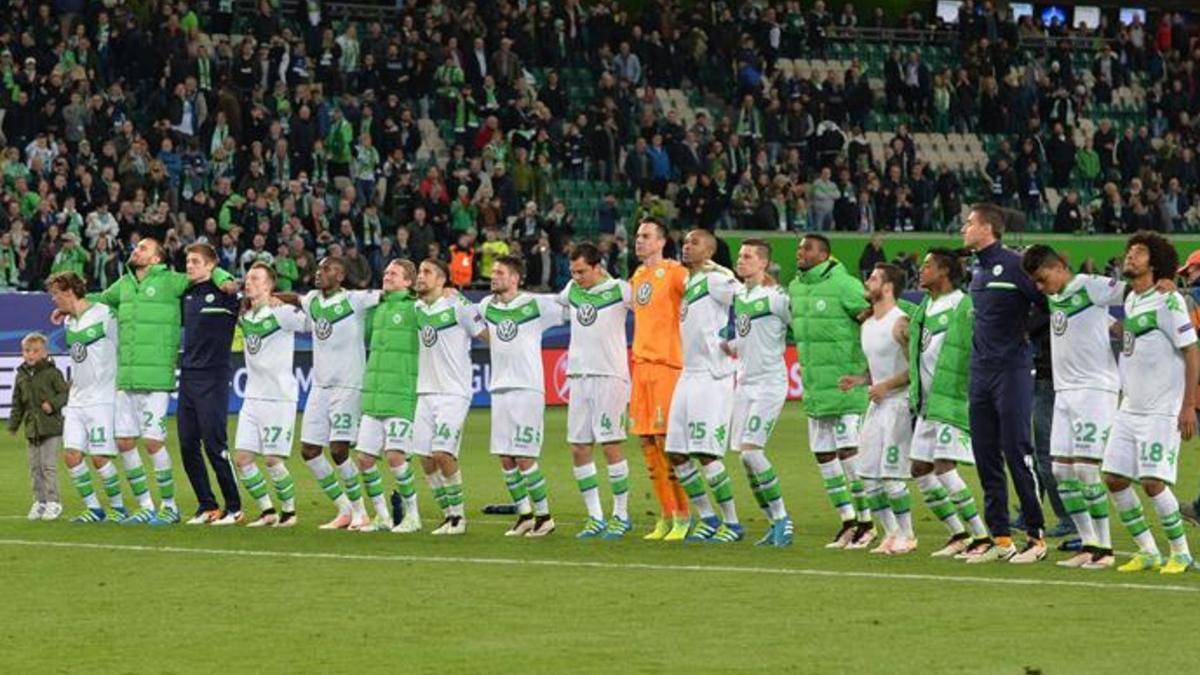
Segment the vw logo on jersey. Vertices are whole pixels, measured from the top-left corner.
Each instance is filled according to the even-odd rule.
[[[245,347],[247,352],[252,355],[257,354],[262,346],[262,337],[257,334],[251,334],[246,336],[245,341]]]
[[[1068,324],[1068,317],[1065,311],[1058,310],[1054,312],[1051,317],[1051,324],[1054,335],[1061,336],[1065,334]]]
[[[1132,356],[1134,352],[1135,341],[1136,339],[1134,334],[1130,331],[1124,331],[1122,338],[1122,354],[1125,356]]]
[[[397,313],[392,316],[392,322],[396,325],[400,325],[403,321],[403,313]]]
[[[432,347],[438,342],[438,331],[432,326],[422,326],[420,333],[420,338],[424,347]]]
[[[740,314],[736,316],[735,322],[736,332],[739,337],[745,337],[750,333],[752,322],[750,315],[746,314]]]
[[[510,319],[506,319],[497,324],[497,337],[504,342],[508,342],[514,339],[518,333],[518,324],[514,321]]]
[[[315,326],[315,335],[321,340],[326,340],[332,335],[332,323],[327,319],[322,317],[317,320]]]
[[[209,293],[210,294],[206,294],[204,299],[206,303],[210,304],[215,301],[215,294]]]
[[[590,326],[595,323],[598,315],[598,311],[594,305],[590,303],[583,303],[577,309],[577,319],[581,326]]]
[[[816,301],[815,306],[816,310],[821,312],[825,311],[827,307],[827,303],[824,299],[820,299]]]
[[[1003,272],[1003,265],[997,264],[992,268],[992,272],[994,276],[1000,276]]]
[[[646,305],[650,300],[653,288],[649,282],[644,282],[637,288],[636,300],[639,305]]]
[[[146,288],[145,293],[146,297],[154,297],[156,294],[156,288],[152,286]]]
[[[76,363],[81,363],[86,360],[88,349],[87,344],[80,342],[76,342],[70,346],[70,355],[72,360]]]

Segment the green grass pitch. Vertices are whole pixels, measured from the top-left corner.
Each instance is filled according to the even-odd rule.
[[[570,476],[568,448],[560,441],[549,443],[543,457],[559,531],[545,540],[512,540],[501,535],[511,518],[481,516],[480,506],[507,499],[497,465],[487,452],[488,412],[472,412],[462,452],[469,522],[467,536],[440,540],[425,533],[412,536],[317,531],[334,512],[294,452],[300,526],[276,531],[238,528],[85,526],[24,521],[29,500],[22,440],[6,437],[0,444],[0,563],[0,656],[4,673],[74,672],[612,672],[1013,673],[1192,672],[1200,658],[1196,629],[1200,608],[1200,572],[1177,578],[1057,569],[1050,561],[1029,568],[998,564],[977,568],[927,557],[945,534],[917,499],[914,511],[921,547],[917,554],[897,560],[821,548],[837,526],[806,444],[804,418],[797,404],[789,404],[770,447],[797,527],[796,545],[787,550],[757,549],[747,542],[732,546],[649,543],[640,539],[652,522],[652,499],[639,450],[629,442],[637,534],[621,542],[575,541],[583,506]],[[727,459],[751,540],[765,528],[735,456]],[[1181,469],[1180,497],[1194,496],[1199,465],[1189,445]],[[565,438],[565,409],[550,410],[545,438]],[[195,508],[179,462],[175,474],[186,517]],[[78,512],[79,500],[59,467],[68,516]],[[1117,521],[1113,535],[1118,549],[1130,550],[1132,543]],[[420,486],[426,524],[435,521],[426,487]]]

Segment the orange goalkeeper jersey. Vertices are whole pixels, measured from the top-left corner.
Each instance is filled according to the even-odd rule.
[[[664,260],[652,266],[641,265],[635,272],[631,281],[634,294],[634,317],[633,358],[635,362],[662,364],[678,369],[682,368],[682,349],[680,333],[680,311],[688,276],[686,268],[674,260]]]

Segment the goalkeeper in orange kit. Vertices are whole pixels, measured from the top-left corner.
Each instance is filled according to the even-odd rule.
[[[642,263],[632,276],[634,320],[632,390],[630,412],[633,433],[639,436],[647,467],[661,510],[661,516],[652,532],[643,537],[648,540],[682,541],[687,534],[689,525],[689,507],[686,495],[674,476],[665,454],[665,439],[671,399],[682,367],[682,348],[680,334],[680,314],[688,273],[684,267],[674,260],[664,260],[663,252],[668,236],[667,227],[654,219],[645,219],[640,222],[636,236],[635,251]]]

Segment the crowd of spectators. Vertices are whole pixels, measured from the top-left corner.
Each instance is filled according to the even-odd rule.
[[[900,42],[882,66],[883,89],[873,93],[866,63],[804,77],[777,67],[780,59],[822,56],[857,27],[924,27],[927,22],[910,15],[895,21],[878,12],[860,22],[851,3],[835,14],[822,1],[644,2],[635,16],[614,0],[545,2],[426,0],[399,3],[386,21],[335,22],[325,1],[299,2],[293,14],[266,0],[244,15],[233,0],[8,0],[0,7],[0,289],[36,289],[53,270],[74,269],[99,289],[119,276],[130,245],[144,235],[159,238],[177,266],[188,243],[205,240],[217,248],[221,266],[238,275],[260,260],[274,265],[284,288],[308,289],[319,257],[338,254],[348,261],[349,287],[372,285],[391,258],[438,256],[450,262],[460,287],[486,281],[491,259],[509,252],[526,256],[532,287],[565,285],[567,252],[576,237],[596,237],[614,275],[629,271],[628,222],[645,214],[667,217],[675,228],[895,230],[936,229],[956,222],[963,201],[976,192],[1039,214],[1049,186],[1068,194],[1054,221],[1055,229],[1114,231],[1145,227],[1187,228],[1200,183],[1195,149],[1200,138],[1200,53],[1183,14],[1164,14],[1156,32],[1142,26],[1102,26],[1087,86],[1064,45],[1027,57],[1015,47],[1032,29],[985,5],[966,4],[959,25],[941,31],[963,55],[954,68],[933,71]],[[1000,137],[984,176],[963,175],[924,160],[912,130],[972,132]],[[1084,148],[1074,147],[1071,131],[1122,86],[1134,82],[1148,91],[1140,124],[1101,124]],[[864,132],[878,113],[904,115],[880,164],[871,154]],[[707,109],[686,120],[655,92],[678,87],[696,94]],[[566,182],[603,186],[581,213],[562,197]],[[1080,203],[1079,185],[1104,196],[1095,209]],[[566,73],[583,73],[585,88],[570,89]]]

